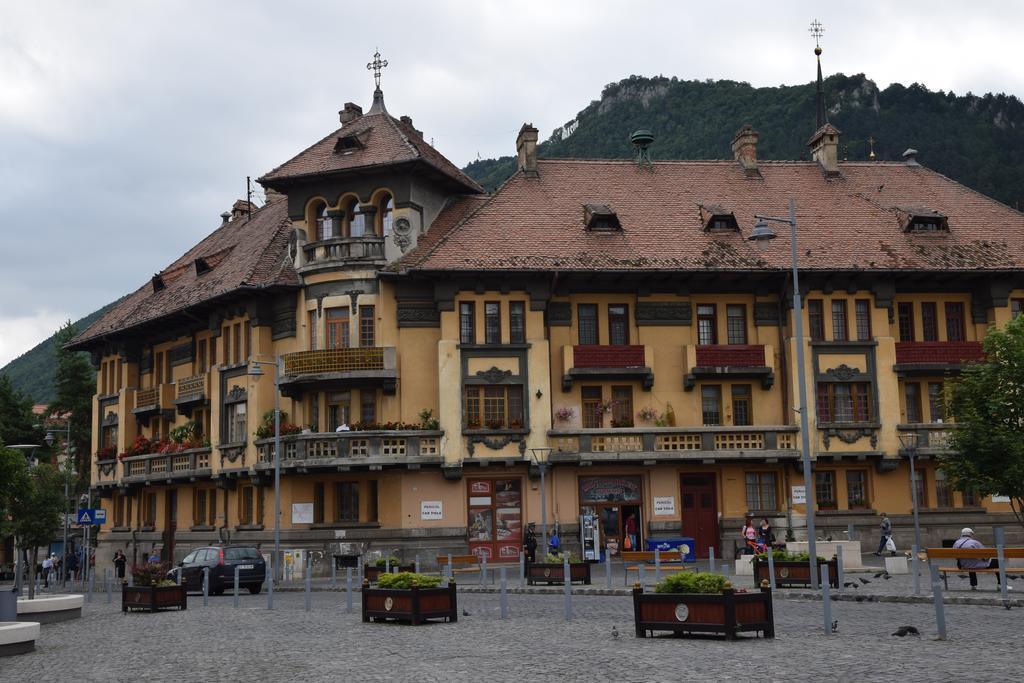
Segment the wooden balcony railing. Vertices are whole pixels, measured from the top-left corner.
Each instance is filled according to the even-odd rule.
[[[160,394],[159,393],[159,386],[146,389],[139,389],[136,393],[136,399],[135,403],[137,408],[148,406],[155,406],[159,405]]]
[[[645,347],[641,345],[574,345],[573,350],[573,368],[629,368],[645,366]]]
[[[605,429],[553,430],[547,432],[556,454],[638,454],[647,459],[674,459],[689,454],[696,458],[716,457],[728,457],[737,453],[761,452],[761,457],[788,455],[798,458],[797,443],[797,428],[789,426],[746,426],[738,427],[635,428]]]
[[[201,396],[205,395],[206,389],[206,373],[202,373],[176,381],[177,382],[177,399],[183,399],[195,396]]]
[[[930,364],[953,365],[983,360],[984,356],[983,348],[981,342],[898,342],[895,346],[897,364]]]
[[[143,482],[152,479],[189,479],[197,473],[209,472],[211,448],[205,447],[165,454],[161,453],[124,457],[123,462],[123,483]]]
[[[385,347],[363,347],[361,348],[350,348],[330,349],[292,353],[284,355],[284,375],[315,374],[333,372],[345,372],[386,369],[385,358]]]
[[[444,431],[422,430],[403,430],[399,431],[361,431],[318,433],[282,436],[282,463],[293,464],[318,460],[323,461],[371,459],[396,459],[419,458],[440,459],[440,441]],[[272,465],[274,458],[274,438],[257,440],[257,462]]]
[[[765,347],[761,345],[697,345],[696,350],[696,365],[700,367],[766,367]]]

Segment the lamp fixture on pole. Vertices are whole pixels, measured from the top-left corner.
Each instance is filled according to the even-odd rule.
[[[552,453],[552,448],[541,447],[530,449],[533,461],[536,463],[540,472],[541,482],[541,519],[542,541],[542,552],[546,554],[548,551],[548,540],[546,510],[546,498],[545,471],[547,467],[549,453]]]
[[[770,241],[778,237],[768,224],[771,221],[790,225],[791,241],[791,262],[793,293],[793,316],[795,324],[795,338],[799,405],[796,411],[800,414],[803,475],[805,490],[806,520],[811,586],[815,591],[818,587],[818,574],[814,517],[815,511],[815,502],[814,483],[810,459],[809,424],[807,405],[806,376],[804,358],[803,316],[798,274],[797,247],[797,229],[795,199],[789,198],[789,214],[786,218],[756,215],[757,221],[748,240],[753,242],[760,251],[767,251]]]

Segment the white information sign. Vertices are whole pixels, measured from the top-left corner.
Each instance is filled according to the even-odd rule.
[[[991,501],[994,503],[1010,503],[1010,497],[1005,495],[993,494],[991,497]]]
[[[292,503],[292,523],[297,524],[309,524],[313,523],[313,503]]]
[[[443,520],[443,505],[442,501],[421,501],[421,520]]]
[[[793,504],[806,504],[806,486],[803,485],[791,486],[791,498]]]
[[[671,516],[676,514],[675,501],[674,496],[660,497],[655,496],[654,499],[654,515],[659,516]]]

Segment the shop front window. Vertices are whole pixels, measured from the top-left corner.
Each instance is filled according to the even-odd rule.
[[[468,492],[467,523],[469,552],[492,561],[513,561],[518,559],[523,540],[522,497],[522,480],[517,478],[473,479],[467,482]]]

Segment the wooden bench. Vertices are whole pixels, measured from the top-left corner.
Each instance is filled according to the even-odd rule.
[[[932,560],[961,560],[965,559],[982,560],[995,559],[998,555],[998,550],[992,546],[984,548],[928,548],[925,554],[930,565]],[[948,590],[948,574],[980,573],[997,574],[1002,570],[996,568],[961,569],[957,566],[939,566],[938,570],[943,579],[945,590]],[[1005,560],[1014,559],[1024,559],[1024,548],[1003,548],[1003,556]],[[1011,573],[1009,568],[1002,568],[1004,572]]]
[[[639,573],[641,567],[654,569],[655,557],[656,553],[652,551],[622,551],[620,555],[625,565],[624,580],[624,585],[628,585],[628,577],[630,570]],[[685,554],[675,551],[661,551],[659,559],[660,570],[669,572],[680,571],[690,571],[694,568],[683,565]],[[644,563],[642,564],[628,564],[630,563]]]
[[[481,585],[485,580],[483,573],[484,567],[478,555],[472,554],[458,555],[452,554],[450,557],[453,577],[456,573],[481,573]],[[449,561],[449,555],[438,555],[436,559],[439,574],[443,575],[445,569],[448,565]],[[514,564],[498,562],[494,563],[488,562],[485,567],[489,570],[504,567],[514,567],[518,569],[519,565],[518,562]],[[491,574],[492,582],[496,572]]]

